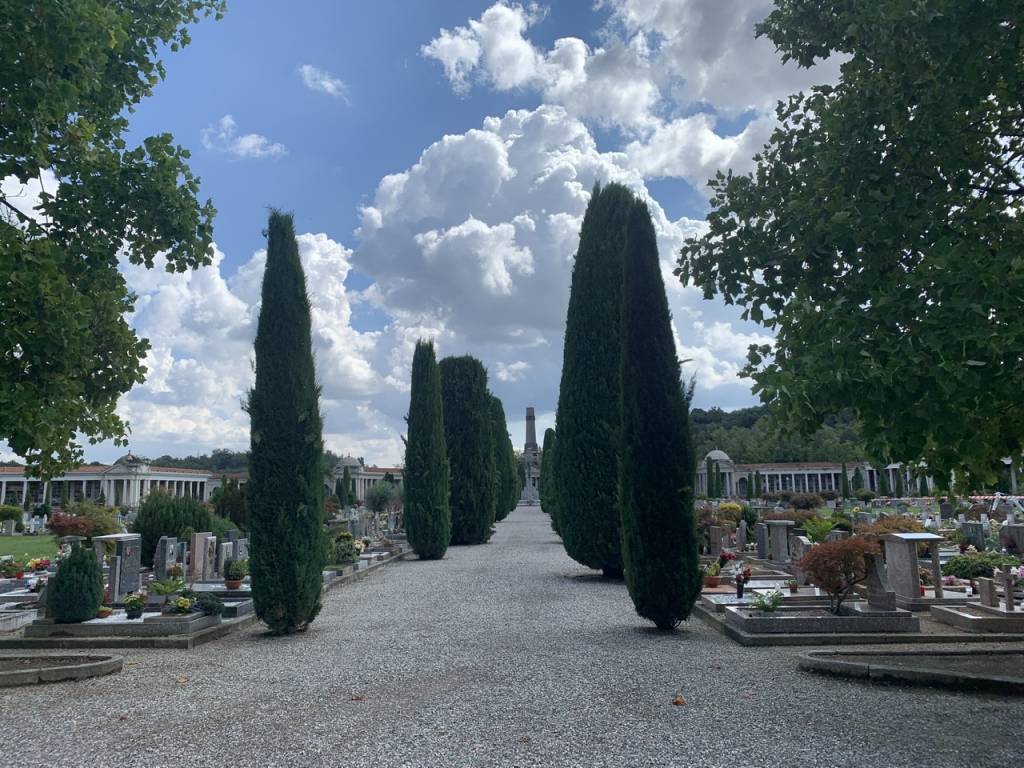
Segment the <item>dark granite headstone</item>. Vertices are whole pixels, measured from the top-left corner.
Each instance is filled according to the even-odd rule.
[[[116,554],[120,559],[120,573],[119,582],[121,594],[127,594],[138,591],[140,587],[141,549],[141,534],[118,540],[116,544]]]
[[[757,548],[757,557],[760,559],[766,559],[768,556],[768,528],[766,524],[762,522],[758,522],[755,526],[755,532]]]

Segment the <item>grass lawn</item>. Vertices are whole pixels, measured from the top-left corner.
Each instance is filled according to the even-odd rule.
[[[20,559],[26,554],[31,558],[40,557],[51,557],[57,553],[58,546],[55,537],[51,535],[16,535],[14,536],[0,536],[0,556],[12,555]]]

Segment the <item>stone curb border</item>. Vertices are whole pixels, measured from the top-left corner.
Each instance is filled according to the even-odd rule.
[[[842,645],[881,645],[894,644],[913,645],[1022,642],[1024,638],[1023,634],[999,633],[922,634],[914,633],[883,633],[751,634],[728,624],[698,604],[693,607],[692,613],[710,626],[742,646],[750,647],[771,646],[819,646]]]
[[[120,656],[78,656],[72,655],[59,658],[82,658],[81,664],[32,667],[14,671],[0,671],[0,688],[73,680],[80,680],[119,672],[123,669],[124,658]],[[42,662],[53,657],[3,657],[6,658],[39,658]]]
[[[0,649],[61,649],[68,650],[109,649],[167,649],[190,650],[228,635],[257,621],[255,614],[249,614],[240,618],[224,621],[220,624],[197,632],[189,636],[82,638],[26,638],[22,637],[0,638]],[[342,584],[362,579],[383,566],[407,556],[409,551],[376,562],[371,566],[337,577],[324,586],[324,593]]]
[[[812,651],[800,655],[798,665],[800,670],[874,682],[895,683],[950,688],[960,691],[964,690],[1001,693],[1024,696],[1024,678],[942,670],[925,667],[898,667],[872,663],[871,659],[877,657],[905,656],[920,658],[951,656],[1000,656],[1024,653],[1019,650],[986,650],[856,651],[842,650]],[[865,661],[840,660],[832,657],[841,655],[863,657]]]

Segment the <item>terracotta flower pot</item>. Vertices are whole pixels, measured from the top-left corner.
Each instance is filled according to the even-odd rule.
[[[712,587],[718,587],[720,583],[720,576],[704,576],[704,586],[711,588]]]
[[[233,580],[225,579],[224,582],[225,588],[231,590],[237,590],[241,588],[243,580],[241,579]]]

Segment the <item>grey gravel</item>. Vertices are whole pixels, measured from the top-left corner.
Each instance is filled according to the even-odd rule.
[[[999,697],[915,688],[880,687],[796,671],[797,648],[740,648],[695,619],[673,634],[658,634],[635,615],[623,584],[605,582],[569,559],[538,508],[520,508],[502,523],[488,546],[453,548],[442,562],[397,562],[326,595],[324,611],[307,634],[273,639],[255,628],[190,651],[127,651],[124,672],[107,678],[0,691],[0,756],[10,766],[518,766],[879,766],[1003,766],[1020,757],[1013,731],[1015,704]],[[673,706],[677,694],[688,703]]]

